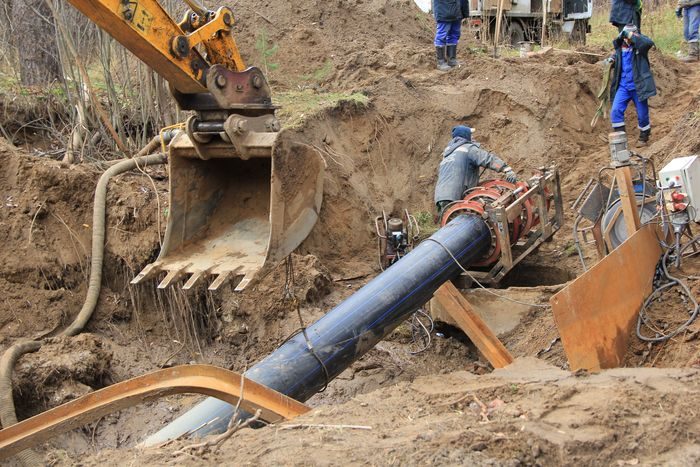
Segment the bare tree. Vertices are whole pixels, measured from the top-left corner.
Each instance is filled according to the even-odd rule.
[[[57,44],[55,26],[51,12],[44,0],[25,0],[23,1],[13,1],[11,9],[11,20],[13,24],[13,32],[12,41],[17,54],[20,72],[20,79],[23,85],[41,85],[48,84],[61,78],[61,70]]]

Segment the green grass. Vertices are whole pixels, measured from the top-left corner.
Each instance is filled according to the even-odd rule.
[[[30,107],[33,105],[41,105],[48,99],[54,98],[58,102],[65,103],[65,90],[61,84],[57,82],[47,86],[36,86],[28,87],[21,84],[16,74],[0,71],[0,95],[11,97],[16,106],[23,107]]]
[[[645,6],[642,17],[642,32],[653,40],[660,51],[665,54],[675,54],[682,49],[683,37],[683,21],[676,18],[675,13],[676,4],[674,2],[654,8]],[[591,20],[592,33],[587,38],[588,44],[595,46],[599,45],[612,49],[612,40],[618,36],[617,28],[611,25],[608,20],[609,12],[605,10],[595,12]]]
[[[341,102],[351,102],[361,106],[367,106],[371,100],[366,95],[359,93],[329,92],[320,92],[310,89],[306,89],[299,91],[290,91],[274,92],[273,97],[274,102],[282,107],[277,114],[280,119],[287,128],[294,128],[300,126],[306,119],[324,109],[337,107]]]
[[[327,58],[323,65],[309,74],[302,75],[302,80],[307,81],[314,81],[319,82],[324,80],[330,75],[333,70],[333,61],[329,58]]]
[[[420,230],[420,238],[421,240],[429,237],[439,229],[439,225],[434,223],[433,214],[429,212],[425,211],[420,211],[414,214]]]
[[[433,19],[432,15],[426,13],[420,12],[415,15],[415,18],[421,28],[433,34],[435,28]]]
[[[663,54],[676,55],[679,51],[684,50],[683,43],[683,21],[675,17],[676,2],[672,1],[654,8],[645,6],[642,18],[642,32],[652,38],[658,48]],[[600,46],[612,51],[612,40],[618,36],[617,28],[609,24],[609,10],[605,8],[595,10],[590,22],[592,31],[587,37],[587,45],[595,47]],[[546,41],[548,46],[552,46],[559,49],[569,49],[573,48],[564,37],[553,40],[550,38]],[[473,53],[481,55],[492,55],[493,47],[489,44],[481,44],[470,47]],[[501,45],[499,49],[499,56],[506,58],[519,57],[519,50]],[[532,51],[535,52],[542,49],[539,45],[533,44]]]
[[[279,51],[279,45],[274,42],[270,44],[270,40],[266,29],[264,27],[258,34],[256,39],[255,46],[256,50],[260,53],[260,57],[262,64],[262,68],[265,74],[267,75],[279,68],[279,64],[271,61]]]
[[[15,88],[18,84],[16,77],[8,73],[0,71],[0,92],[6,94]]]

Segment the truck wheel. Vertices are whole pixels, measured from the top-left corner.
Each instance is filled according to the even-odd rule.
[[[522,25],[519,21],[513,21],[509,23],[508,32],[508,39],[511,46],[517,46],[521,42],[525,42],[525,33],[524,29]]]
[[[587,20],[575,20],[574,27],[569,37],[570,44],[575,45],[586,45]]]

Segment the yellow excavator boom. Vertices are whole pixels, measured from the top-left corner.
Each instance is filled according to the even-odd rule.
[[[202,93],[207,92],[205,79],[206,70],[213,64],[221,64],[234,71],[242,71],[245,67],[231,33],[234,20],[232,11],[226,7],[220,8],[208,19],[209,12],[189,11],[178,25],[156,0],[67,0],[98,26],[107,32],[141,60],[155,70],[178,91],[185,94]],[[206,47],[211,62],[194,48],[200,43]]]
[[[157,0],[67,0],[169,82],[172,95],[182,110],[194,111],[185,124],[185,132],[177,136],[168,146],[170,184],[168,222],[163,245],[156,261],[146,266],[132,283],[164,275],[158,287],[164,288],[182,280],[187,290],[210,276],[215,276],[208,287],[212,290],[235,278],[238,291],[283,259],[303,241],[315,225],[321,205],[324,165],[318,151],[285,137],[276,118],[269,85],[263,73],[256,67],[246,68],[231,32],[234,21],[233,11],[226,6],[211,11],[194,0],[185,0],[189,7],[178,24]]]

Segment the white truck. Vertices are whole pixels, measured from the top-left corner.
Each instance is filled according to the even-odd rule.
[[[571,43],[585,44],[587,33],[591,31],[589,22],[593,9],[592,0],[469,0],[470,14],[468,20],[471,27],[491,37],[495,34],[496,17],[500,1],[504,17],[501,29],[503,39],[513,45],[523,42],[540,42],[543,22],[543,3],[547,9],[547,37],[567,37]]]

